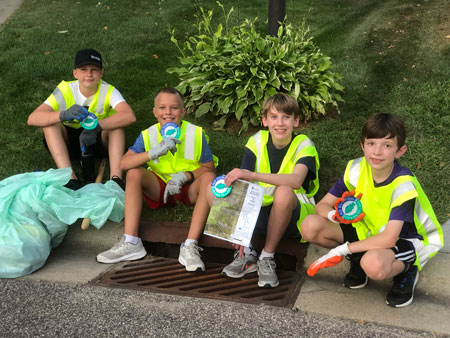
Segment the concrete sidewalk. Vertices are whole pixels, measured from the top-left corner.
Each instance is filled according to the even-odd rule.
[[[4,23],[9,17],[16,10],[21,6],[22,0],[1,0],[0,3],[0,25]]]
[[[448,310],[450,306],[450,244],[447,240],[446,246],[428,263],[420,274],[420,279],[416,289],[414,301],[410,306],[399,309],[391,308],[385,304],[385,297],[391,286],[391,281],[370,281],[366,288],[358,290],[351,290],[342,286],[342,280],[348,269],[349,264],[346,260],[337,266],[322,270],[313,278],[307,277],[295,304],[294,309],[307,313],[312,313],[355,320],[362,322],[372,322],[377,324],[423,330],[433,333],[450,334],[450,322],[448,318]],[[83,284],[88,282],[107,270],[111,265],[97,263],[95,258],[98,253],[111,247],[123,233],[123,224],[109,223],[99,230],[92,227],[82,232],[79,222],[70,227],[62,245],[52,252],[45,266],[40,270],[30,275],[21,278],[28,280]],[[328,251],[314,245],[310,245],[306,259],[305,267]],[[443,225],[445,239],[450,239],[450,220]]]

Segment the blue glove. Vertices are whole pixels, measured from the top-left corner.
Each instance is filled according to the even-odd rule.
[[[80,146],[82,153],[85,153],[87,147],[89,147],[97,143],[97,134],[101,133],[102,129],[100,125],[101,124],[98,124],[95,129],[90,130],[84,129],[80,135],[79,139],[80,143]]]
[[[161,156],[166,155],[169,150],[173,153],[175,153],[177,149],[176,146],[177,144],[181,144],[181,141],[175,138],[171,137],[166,137],[168,138],[163,138],[163,140],[159,144],[154,147],[148,152],[149,158],[151,160],[155,160]]]
[[[186,176],[184,172],[179,172],[172,176],[172,177],[167,184],[164,193],[164,195],[163,200],[166,205],[169,194],[170,195],[175,195],[181,193],[181,189],[184,184],[185,184],[187,180]]]
[[[87,109],[80,105],[74,104],[76,105],[73,105],[68,109],[60,112],[60,116],[59,117],[62,123],[63,122],[76,120],[81,121],[87,117],[88,113],[89,113]]]

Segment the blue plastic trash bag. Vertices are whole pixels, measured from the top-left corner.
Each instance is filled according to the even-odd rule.
[[[104,184],[97,183],[89,184],[76,191],[63,187],[69,181],[71,174],[71,168],[51,169],[45,172],[24,173],[7,178],[0,182],[0,278],[15,278],[31,273],[44,265],[52,249],[60,245],[67,231],[69,225],[74,223],[80,218],[90,217],[92,225],[99,229],[108,219],[115,222],[120,222],[124,216],[124,192],[114,181],[108,181]]]

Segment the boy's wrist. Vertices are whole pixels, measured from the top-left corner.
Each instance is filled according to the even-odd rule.
[[[185,172],[189,178],[187,179],[186,183],[189,184],[193,183],[195,179],[194,173],[191,171],[187,171]]]

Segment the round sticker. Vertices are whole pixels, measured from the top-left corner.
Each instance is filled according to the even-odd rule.
[[[219,198],[227,196],[231,191],[232,187],[227,187],[224,182],[225,176],[226,175],[222,175],[217,177],[213,180],[213,181],[211,185],[211,189],[214,196],[219,197]]]
[[[80,124],[84,129],[91,130],[96,128],[98,124],[98,120],[95,114],[89,112],[88,116],[81,121]]]
[[[337,210],[339,214],[343,219],[348,220],[352,220],[358,217],[362,212],[362,205],[361,201],[357,198],[353,196],[349,196],[344,199],[344,201],[339,203]]]
[[[161,127],[161,135],[163,138],[166,137],[172,137],[178,139],[179,139],[181,132],[180,128],[179,127],[176,123],[172,122],[168,122]]]

